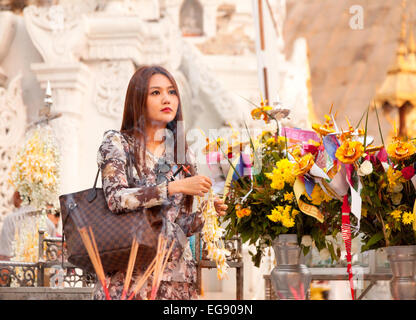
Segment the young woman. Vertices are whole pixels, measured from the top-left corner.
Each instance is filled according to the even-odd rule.
[[[188,149],[186,142],[182,151],[178,147],[178,139],[183,138],[185,133],[179,129],[178,122],[183,120],[180,98],[176,82],[170,73],[160,66],[145,66],[138,69],[132,77],[128,86],[125,103],[121,131],[110,130],[106,132],[98,153],[98,164],[101,168],[103,189],[110,210],[116,213],[143,208],[162,212],[169,226],[169,238],[176,240],[175,245],[163,275],[156,299],[196,299],[196,268],[187,238],[203,228],[202,214],[203,208],[197,208],[197,212],[192,212],[193,196],[202,196],[210,190],[212,184],[210,178],[196,173],[196,167],[192,160],[187,159]],[[125,269],[107,276],[111,299],[120,299],[125,277]],[[171,176],[179,167],[179,156],[186,161],[185,166],[189,165],[190,176],[186,177],[183,169],[172,182]],[[138,299],[145,299],[149,297],[151,286],[151,278],[134,297]],[[224,215],[227,206],[219,199],[214,202],[218,215]],[[98,282],[94,291],[94,299],[105,299],[103,289]],[[172,139],[160,139],[160,132],[167,129]],[[132,284],[138,276],[133,275]],[[186,152],[185,156],[179,153]]]

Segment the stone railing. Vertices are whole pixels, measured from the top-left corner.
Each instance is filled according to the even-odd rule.
[[[63,247],[62,238],[44,237],[44,230],[39,230],[39,258],[37,262],[0,261],[0,300],[45,300],[49,299],[56,300],[70,300],[68,299],[80,300],[91,299],[93,287],[96,281],[96,276],[78,268],[65,260],[65,243]]]

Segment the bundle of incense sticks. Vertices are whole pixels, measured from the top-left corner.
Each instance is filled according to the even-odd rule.
[[[125,300],[127,293],[131,280],[135,262],[137,255],[139,245],[136,238],[134,236],[132,243],[127,269],[126,276],[122,293],[121,298],[121,300]]]
[[[128,300],[134,299],[133,298],[146,282],[153,273],[152,287],[150,299],[153,300],[155,299],[162,278],[163,272],[166,266],[168,260],[171,254],[175,241],[174,239],[168,249],[167,244],[168,240],[161,235],[159,235],[157,250],[156,255],[144,273],[136,283],[131,294],[130,293]],[[128,279],[126,274],[126,280],[130,281],[132,279]],[[128,289],[128,283],[126,287]]]
[[[159,235],[158,247],[156,255],[156,259],[155,263],[151,294],[150,300],[154,300],[156,297],[165,267],[174,245],[175,240],[173,240],[168,250],[167,245],[168,240],[161,235]]]
[[[90,258],[98,278],[102,286],[107,300],[111,300],[106,283],[104,271],[101,261],[98,249],[93,232],[90,225],[87,230],[87,227],[78,228],[81,238]]]

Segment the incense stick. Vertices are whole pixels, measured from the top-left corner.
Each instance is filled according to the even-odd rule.
[[[98,278],[101,283],[107,300],[111,300],[106,284],[104,271],[102,266],[101,261],[98,250],[93,233],[91,227],[87,230],[85,226],[82,228],[78,228],[81,238],[86,249]]]
[[[157,253],[156,252],[156,257],[157,257],[155,266],[154,275],[152,283],[151,297],[149,298],[153,301],[156,296],[156,287],[160,273],[161,258],[160,258],[162,253],[163,254],[165,249],[164,244],[164,239],[161,234],[160,236],[159,234]]]
[[[156,254],[154,258],[141,277],[137,281],[130,295],[127,300],[132,300],[133,298],[142,287],[148,279],[153,273],[151,292],[150,299],[152,300],[156,298],[156,295],[159,288],[163,273],[174,246],[175,240],[172,241],[171,245],[167,249],[167,240],[160,234],[158,241],[157,249]]]
[[[156,257],[155,257],[150,264],[146,270],[143,275],[137,282],[133,290],[133,291],[129,297],[128,300],[131,300],[137,293],[142,287],[143,285],[147,280],[150,276],[154,269],[155,264],[156,260]]]
[[[132,275],[137,254],[139,245],[135,237],[134,236],[132,243],[132,247],[130,253],[127,269],[125,281],[122,293],[121,300],[125,300],[127,292],[128,289],[131,281]]]
[[[173,248],[175,240],[173,240],[168,250],[166,247],[167,241],[168,240],[163,238],[163,236],[160,236],[159,240],[160,244],[158,247],[156,267],[155,268],[153,281],[152,286],[151,296],[150,299],[153,300],[156,298],[156,295],[160,285],[162,275]]]
[[[162,273],[165,268],[168,260],[173,249],[173,248],[175,241],[176,240],[173,240],[170,247],[169,248],[165,257],[164,264],[163,262]]]
[[[104,275],[104,271],[100,257],[97,244],[96,243],[94,234],[92,230],[91,226],[89,226],[90,237],[92,240],[93,248],[95,252],[96,260],[97,260],[100,272]]]

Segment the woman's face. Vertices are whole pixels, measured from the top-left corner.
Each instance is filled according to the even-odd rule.
[[[150,78],[148,90],[147,103],[147,118],[150,123],[157,124],[155,123],[165,125],[170,122],[175,118],[178,108],[179,101],[178,94],[170,80],[165,76],[161,74],[155,74]]]

